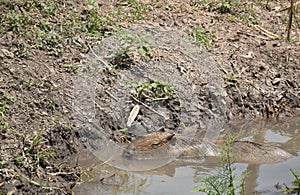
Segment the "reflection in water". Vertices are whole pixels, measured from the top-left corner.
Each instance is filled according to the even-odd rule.
[[[262,165],[259,169],[259,176],[256,181],[260,184],[256,188],[257,191],[262,192],[264,192],[260,194],[275,194],[275,192],[274,185],[278,183],[281,184],[285,183],[289,186],[294,186],[290,183],[295,179],[290,172],[290,168],[298,172],[300,171],[300,158],[299,156],[280,164],[270,165]],[[282,193],[277,193],[280,194]]]
[[[192,188],[199,187],[199,179],[210,174],[214,174],[218,164],[217,158],[210,157],[205,159],[205,161],[199,164],[195,158],[188,161],[183,161],[177,160],[163,167],[153,170],[145,172],[128,172],[120,170],[107,166],[96,159],[93,159],[91,154],[86,154],[79,157],[80,163],[87,170],[82,179],[86,182],[78,186],[76,190],[76,194],[155,194],[176,194],[200,194],[191,192]],[[235,135],[240,139],[254,141],[260,143],[267,143],[278,146],[292,154],[294,157],[285,162],[271,165],[252,165],[237,163],[235,174],[242,175],[245,171],[249,171],[250,173],[246,180],[246,194],[252,194],[256,191],[260,194],[282,194],[275,189],[274,185],[278,183],[286,183],[288,186],[294,179],[288,170],[291,168],[300,173],[300,117],[282,119],[278,121],[268,121],[264,120],[258,121],[246,121],[232,122],[227,125],[225,132],[231,133]]]

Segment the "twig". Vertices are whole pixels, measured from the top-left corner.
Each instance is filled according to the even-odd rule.
[[[140,101],[132,95],[130,97],[135,101],[140,104],[147,108],[149,110],[155,113],[155,114],[159,114],[157,115],[164,117],[166,119],[168,118],[166,117],[160,113],[154,110],[142,102]]]
[[[111,93],[106,90],[105,91],[106,93],[116,101],[118,101],[116,97],[111,94]]]
[[[254,26],[256,29],[257,30],[261,32],[263,34],[273,39],[275,39],[279,37],[277,35],[270,32],[262,27],[258,25],[254,25]]]
[[[67,175],[74,174],[74,172],[57,172],[53,173],[48,173],[53,176],[62,175]]]
[[[110,66],[101,58],[94,52],[89,43],[87,43],[88,46],[91,51],[96,58],[102,63],[110,70],[113,68]]]

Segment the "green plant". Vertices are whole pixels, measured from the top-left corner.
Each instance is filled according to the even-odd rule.
[[[2,17],[1,22],[2,25],[1,25],[0,29],[8,31],[18,32],[18,33],[23,31],[24,28],[26,28],[26,30],[31,23],[31,22],[29,17],[21,14],[16,14],[13,10],[12,13],[11,13],[5,17]]]
[[[161,81],[154,81],[152,80],[148,83],[144,83],[140,84],[135,88],[136,90],[136,95],[139,100],[143,101],[147,101],[151,102],[156,101],[160,101],[169,100],[173,98],[174,90],[172,86],[171,85]]]
[[[217,9],[220,13],[224,14],[225,13],[231,13],[232,11],[232,2],[227,0],[222,0],[221,3],[218,4]]]
[[[41,31],[43,32],[38,33],[36,39],[36,47],[39,49],[43,50],[47,50],[49,55],[50,54],[56,56],[60,56],[63,52],[63,44],[62,37],[59,35],[53,32]]]
[[[250,82],[248,81],[243,79],[242,77],[244,73],[248,68],[246,68],[248,67],[244,68],[236,74],[228,74],[226,71],[226,75],[223,78],[226,85],[229,86],[233,86],[237,87],[237,85],[243,82]]]
[[[240,83],[240,75],[238,74],[236,75],[231,75],[224,77],[225,83],[227,86],[236,86],[239,81]]]
[[[195,39],[196,43],[202,44],[206,46],[206,47],[210,47],[213,41],[215,41],[217,37],[216,36],[215,34],[210,34],[200,29],[195,29],[191,34],[191,36]]]
[[[125,69],[129,68],[133,65],[134,65],[136,61],[140,61],[138,59],[146,61],[148,61],[152,58],[154,54],[150,41],[149,41],[145,38],[141,37],[138,35],[134,33],[129,33],[122,31],[121,31],[117,34],[120,38],[120,42],[121,44],[119,48],[117,48],[113,57],[110,61],[110,62],[114,67],[116,69]]]
[[[238,1],[234,0],[223,0],[219,1],[211,0],[201,0],[200,2],[201,4],[205,4],[208,11],[216,11],[222,14],[227,14],[225,13],[233,14],[241,5],[242,4]]]
[[[5,161],[0,160],[0,167],[6,164],[8,163]]]
[[[74,65],[76,64],[71,63],[69,64],[67,64],[63,65],[63,68],[67,71],[65,72],[72,73],[73,73],[77,74],[78,72],[78,68],[79,70],[78,66]]]
[[[172,11],[176,8],[175,5],[171,4],[168,5],[164,8],[168,11]]]
[[[97,11],[97,9],[93,8],[95,9],[84,10],[83,15],[82,27],[85,27],[82,29],[91,35],[96,35],[101,29],[102,25],[102,21]],[[78,22],[80,22],[79,20]]]
[[[25,179],[29,184],[34,185],[41,188],[46,189],[52,189],[50,190],[56,189],[60,189],[60,188],[52,186],[44,186],[42,185],[38,182],[33,179],[29,178],[25,175],[20,173],[15,174],[18,175]]]
[[[6,122],[0,119],[0,130],[5,130],[9,129],[9,124]]]
[[[146,43],[146,44],[141,46],[138,48],[138,52],[142,57],[143,59],[147,61],[151,59],[154,54],[153,50],[150,44]]]
[[[58,89],[58,87],[53,85],[52,84],[52,83],[47,80],[40,80],[36,79],[38,80],[21,80],[20,84],[25,86],[31,89],[33,89],[37,90],[38,93],[41,93],[41,91],[49,91],[53,90],[53,91]]]
[[[95,8],[98,9],[99,7],[98,3],[96,2],[94,1],[96,0],[89,0],[87,7],[88,5],[88,9],[90,9],[90,10]]]
[[[239,179],[234,173],[235,168],[233,165],[233,158],[230,153],[230,146],[233,141],[234,141],[234,137],[230,136],[225,144],[221,153],[221,159],[222,165],[219,169],[217,175],[214,175],[206,177],[200,180],[202,184],[202,186],[198,188],[193,189],[194,192],[204,192],[208,194],[209,195],[233,195],[237,194],[244,195],[245,193],[244,187],[245,183],[245,180],[248,174],[249,173],[244,173]]]

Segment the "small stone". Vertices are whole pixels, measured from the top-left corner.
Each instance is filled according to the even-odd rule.
[[[14,54],[11,52],[5,49],[1,49],[1,52],[5,55],[3,56],[7,56],[5,57],[12,59],[10,58],[14,58]]]
[[[272,82],[273,85],[278,85],[280,83],[281,79],[279,78],[275,78]]]

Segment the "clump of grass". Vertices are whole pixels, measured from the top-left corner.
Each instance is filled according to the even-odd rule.
[[[2,25],[1,25],[0,29],[4,31],[11,31],[20,36],[25,38],[27,45],[35,45],[36,48],[41,49],[48,49],[57,50],[62,48],[58,46],[62,43],[60,38],[52,35],[54,34],[53,30],[55,25],[49,21],[48,17],[55,15],[58,7],[53,1],[43,1],[18,1],[6,2],[4,6],[10,8],[8,13],[3,13],[1,20]],[[19,10],[24,11],[21,14]],[[60,52],[54,52],[57,54]]]
[[[26,132],[20,136],[23,138],[23,147],[20,153],[15,156],[15,161],[20,165],[21,165],[31,172],[33,172],[37,171],[37,168],[41,166],[44,167],[48,164],[47,159],[49,158],[53,158],[57,155],[56,154],[55,152],[43,147],[42,141],[43,141],[42,131],[43,129],[41,128],[35,137],[31,139],[27,136],[28,132]]]
[[[215,41],[217,37],[216,36],[215,34],[210,34],[200,29],[195,29],[190,35],[194,38],[195,42],[199,44],[203,44],[204,46],[209,47],[212,45],[213,41]]]
[[[5,17],[2,17],[1,22],[2,25],[1,29],[4,30],[8,31],[19,32],[19,33],[23,31],[23,29],[27,27],[33,23],[29,17],[29,16],[18,14],[13,11],[10,14]]]
[[[154,81],[152,80],[148,83],[144,83],[140,84],[135,88],[136,92],[136,95],[138,99],[144,102],[165,101],[167,101],[173,99],[174,90],[173,88],[170,84],[160,81]]]
[[[221,159],[222,165],[217,172],[219,173],[216,175],[209,176],[202,179],[201,180],[202,186],[198,188],[194,188],[193,191],[196,192],[204,192],[208,194],[209,195],[233,195],[238,194],[243,195],[245,194],[245,190],[244,188],[245,184],[245,180],[248,174],[249,173],[244,173],[241,178],[236,178],[238,177],[234,174],[235,166],[233,166],[233,158],[230,153],[230,146],[233,141],[234,141],[234,137],[230,136],[224,146],[221,155]]]

